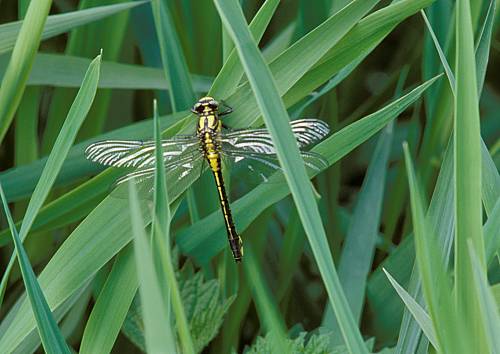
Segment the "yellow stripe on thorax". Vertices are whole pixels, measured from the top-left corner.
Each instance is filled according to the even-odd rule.
[[[205,116],[201,116],[199,122],[199,131],[205,131],[203,138],[204,146],[205,144],[206,157],[209,162],[211,170],[215,172],[220,171],[220,155],[213,140],[211,132],[220,132],[221,128],[221,122],[217,119],[215,115],[207,115]]]

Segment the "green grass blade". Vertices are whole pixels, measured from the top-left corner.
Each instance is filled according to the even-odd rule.
[[[420,12],[422,16],[433,41],[438,54],[442,64],[443,64],[446,75],[450,84],[450,88],[455,96],[456,84],[455,80],[453,72],[448,63],[445,55],[442,49],[431,25],[426,15],[424,10],[421,10]]]
[[[359,322],[361,315],[364,300],[366,281],[374,255],[378,232],[384,192],[386,173],[392,139],[393,127],[391,122],[390,125],[381,133],[371,160],[352,215],[349,230],[344,241],[343,249],[338,267],[339,275],[342,285],[351,306],[354,316]]]
[[[484,84],[489,56],[490,52],[490,48],[493,30],[496,5],[496,0],[491,0],[488,9],[486,17],[480,32],[479,40],[476,47],[476,60],[477,70],[476,68],[477,79],[478,95],[481,96],[482,89]]]
[[[27,210],[22,222],[19,234],[21,241],[24,241],[38,213],[50,191],[54,183],[58,173],[73,143],[77,133],[85,118],[92,104],[96,91],[99,78],[99,73],[101,56],[99,55],[91,64],[83,81],[82,86],[68,114],[65,122],[45,166],[28,205]],[[0,294],[4,294],[11,269],[14,263],[14,257],[12,256],[2,279],[0,286]]]
[[[0,87],[0,141],[1,143],[13,119],[15,113],[21,100],[33,61],[41,40],[41,33],[48,15],[52,1],[50,0],[41,0],[30,4],[18,36],[8,65]]]
[[[436,337],[435,331],[430,317],[415,299],[413,299],[409,293],[390,275],[391,274],[384,269],[383,270],[392,285],[398,294],[405,304],[407,308],[411,313],[429,340],[435,348],[439,351],[439,346]]]
[[[494,162],[492,157],[483,141],[481,145],[482,165],[482,172],[481,176],[482,180],[482,197],[485,210],[487,215],[490,216],[492,211],[500,197],[500,175],[499,171]]]
[[[471,261],[473,268],[473,275],[475,283],[474,283],[478,293],[478,298],[479,306],[481,310],[482,320],[485,325],[486,333],[490,344],[491,352],[497,354],[500,352],[500,339],[498,335],[500,332],[500,318],[498,308],[488,282],[487,276],[482,267],[475,253],[473,243],[468,241]]]
[[[284,99],[287,106],[295,103],[351,63],[372,52],[380,43],[400,22],[432,3],[435,0],[403,0],[379,10],[369,15],[358,23],[334,46],[324,55],[318,63],[301,78],[292,88],[288,88]],[[295,64],[299,64],[300,60],[296,60]],[[273,74],[275,71],[272,66]],[[278,80],[278,76],[274,77]]]
[[[120,54],[126,31],[129,14],[128,11],[122,11],[116,15],[82,27],[75,28],[69,35],[64,54],[92,58],[100,50],[105,51],[107,60],[117,60]],[[48,153],[52,147],[63,122],[64,116],[76,94],[76,90],[56,89],[52,94],[45,128],[42,141],[42,151],[44,155]],[[82,140],[101,133],[108,116],[108,109],[111,97],[111,90],[99,90],[95,97],[93,105],[87,119],[78,133],[77,140]],[[79,9],[89,8],[98,4],[110,5],[120,2],[120,0],[106,0],[102,1],[88,0],[79,1]]]
[[[451,142],[445,153],[436,185],[426,217],[429,227],[438,238],[437,240],[440,252],[443,256],[445,264],[448,264],[452,246],[454,233],[454,213],[453,208],[454,202],[453,163],[453,147]],[[420,328],[407,311],[405,311],[399,333],[398,342],[395,353],[414,353],[418,344],[421,332]],[[408,288],[410,295],[420,304],[424,307],[421,278],[416,265],[414,263]],[[408,257],[401,253],[400,261],[409,268],[412,263],[407,261]],[[391,256],[386,262],[392,262]],[[398,266],[399,271],[404,266]]]
[[[293,116],[297,118],[301,116],[302,112],[308,107],[339,85],[343,80],[351,74],[366,57],[364,54],[350,63],[343,68],[331,79],[313,95],[311,95],[293,112]]]
[[[155,164],[155,193],[154,197],[155,209],[153,217],[153,243],[155,247],[153,254],[156,266],[157,281],[161,284],[160,288],[163,292],[164,301],[167,307],[171,305],[167,299],[171,299],[173,309],[176,319],[176,325],[178,329],[182,352],[188,354],[195,354],[194,346],[182,301],[173,266],[170,248],[170,226],[171,216],[168,197],[162,145],[161,140],[161,133],[156,102],[154,100],[154,119],[155,153],[156,157]],[[171,324],[170,317],[168,314],[167,319]]]
[[[176,279],[172,261],[171,253],[165,242],[167,238],[161,229],[158,222],[155,222],[155,231],[156,235],[154,240],[157,253],[160,258],[161,267],[161,272],[157,273],[157,281],[164,282],[170,293],[171,302],[176,321],[175,322],[179,335],[180,345],[182,349],[182,353],[190,354],[194,354],[195,352],[193,340],[191,336],[189,324],[184,309],[178,284]]]
[[[415,237],[415,244],[418,268],[422,278],[423,291],[427,306],[434,325],[438,345],[444,353],[468,353],[467,349],[472,347],[466,347],[470,342],[466,341],[469,337],[460,336],[458,329],[459,323],[451,300],[452,294],[448,281],[446,273],[444,260],[438,248],[435,244],[436,240],[434,234],[430,229],[424,215],[423,202],[422,203],[423,196],[419,187],[411,159],[407,144],[405,144],[404,149],[410,193],[412,219]]]
[[[88,320],[86,324],[79,350],[79,354],[110,353],[117,338],[131,303],[138,289],[138,283],[134,256],[132,244],[129,244],[120,252],[104,285],[98,296]]]
[[[194,91],[189,76],[187,66],[179,41],[168,5],[168,1],[156,0],[152,0],[151,4],[158,38],[161,56],[166,77],[170,87],[169,94],[174,113],[175,112],[188,109],[192,106],[195,99]]]
[[[353,31],[360,19],[368,13],[380,0],[370,0],[368,1],[357,1],[353,2],[339,12],[329,18],[286,50],[269,65],[277,85],[278,92],[283,95],[293,86],[302,80],[306,73],[311,70],[322,57],[339,44],[347,33]],[[230,126],[250,126],[259,115],[255,99],[251,94],[251,86],[247,84],[226,100],[234,107],[238,107],[228,119]],[[321,75],[323,80],[312,87],[308,87],[307,91],[302,91],[301,97],[305,96],[322,83],[328,80],[333,74]]]
[[[494,258],[496,253],[500,250],[500,199],[498,199],[494,209],[492,211],[484,227],[485,247],[485,256],[487,264],[491,264]]]
[[[74,293],[84,285],[132,239],[130,216],[126,211],[129,207],[128,202],[124,199],[112,198],[108,197],[94,210],[88,216],[72,233],[70,237],[64,242],[41,273],[39,277],[40,284],[51,307],[55,311],[59,310]],[[8,352],[23,346],[35,329],[35,323],[29,305],[25,299],[20,298],[16,312],[10,315],[14,317],[8,324],[3,322],[0,326],[0,347]],[[145,214],[145,222],[149,223],[151,219]],[[141,210],[146,210],[148,204],[144,203]]]
[[[477,89],[479,93],[482,91],[482,86],[484,82],[484,77],[488,60],[489,46],[491,30],[491,3],[487,15],[484,22],[475,56],[476,60],[475,66],[478,73],[483,76],[477,78]],[[490,162],[484,157],[489,155],[483,143],[482,144],[482,154],[483,158],[482,175],[486,171],[489,177],[483,178],[485,185],[490,186],[495,185],[495,182],[491,183],[489,182],[495,180],[495,175],[498,176],[498,172],[496,168],[492,168]],[[486,262],[490,259],[496,251],[496,239],[497,237],[491,227],[483,229],[488,233],[485,238],[487,245]],[[483,189],[483,200],[487,199],[491,202],[485,202],[485,209],[487,209],[486,204],[491,207],[496,199],[496,192],[489,193]],[[453,73],[448,73],[449,67],[445,57],[440,55],[441,60],[444,67],[447,68],[448,78],[450,82],[454,82],[454,78]],[[439,53],[443,51],[439,47],[439,43],[435,43]],[[471,80],[469,77],[467,85],[471,85]],[[471,168],[480,169],[480,166],[476,166]],[[466,90],[465,87],[469,87],[465,85],[463,90]],[[493,221],[488,224],[492,225]],[[471,287],[468,288],[472,291]],[[488,171],[494,171],[491,173]]]
[[[27,254],[23,246],[14,224],[2,187],[0,186],[0,195],[5,213],[10,227],[15,247],[15,251],[18,258],[25,287],[31,304],[32,310],[36,320],[39,333],[45,351],[49,353],[71,353],[60,331],[49,307],[32,268]]]
[[[193,87],[191,82],[187,64],[180,43],[172,17],[170,12],[173,7],[168,5],[169,1],[154,0],[151,4],[159,45],[163,65],[164,73],[170,88],[169,93],[170,100],[173,112],[190,109],[196,99]],[[199,210],[197,200],[192,188],[187,190],[187,200],[190,213],[191,221],[198,220]]]
[[[154,127],[155,151],[155,189],[154,199],[155,211],[153,216],[153,220],[156,220],[162,230],[166,245],[170,245],[170,225],[171,215],[169,205],[167,189],[163,155],[163,149],[161,141],[161,133],[158,114],[157,102],[155,99],[153,104],[154,118]],[[153,231],[153,238],[154,234],[154,228]]]
[[[335,312],[347,346],[352,353],[363,353],[367,350],[344,297],[329,248],[326,236],[305,168],[301,160],[296,142],[288,122],[289,118],[279,94],[272,76],[246,25],[241,9],[235,1],[226,1],[222,0],[215,2],[225,26],[232,38],[249,81],[251,85],[276,149],[277,155],[282,167],[307,235],[331,302]]]
[[[243,265],[247,281],[252,284],[250,287],[258,314],[265,331],[272,333],[276,352],[284,353],[288,352],[286,344],[286,327],[279,311],[278,307],[271,294],[270,290],[263,277],[263,272],[260,268],[258,258],[253,251],[252,245],[245,246],[245,258]]]
[[[488,219],[484,227],[485,253],[486,264],[489,265],[493,260],[500,247],[500,221],[499,217],[500,209],[500,174],[483,141],[481,146],[482,162],[482,195],[483,203]]]
[[[144,326],[144,332],[147,351],[153,353],[177,353],[173,329],[167,315],[169,310],[162,296],[154,266],[151,250],[144,229],[144,224],[135,184],[129,182],[130,204],[130,214],[132,224],[134,239],[134,251],[141,298],[141,306],[143,314]]]
[[[290,290],[295,271],[299,265],[300,260],[303,253],[306,242],[303,229],[298,215],[296,209],[291,209],[289,216],[289,222],[284,233],[284,238],[279,259],[279,264],[278,271],[279,277],[277,289],[278,289],[277,296],[281,302],[283,298]]]
[[[131,2],[105,6],[101,6],[89,9],[76,11],[63,14],[48,16],[46,21],[45,26],[41,32],[41,39],[48,39],[68,31],[79,26],[99,20],[125,10],[147,3],[147,1],[135,1]],[[18,21],[0,25],[0,54],[7,52],[14,48],[15,43],[23,23],[22,21]]]
[[[15,166],[24,165],[33,162],[38,158],[38,138],[37,134],[38,130],[38,113],[40,101],[40,92],[39,88],[26,88],[18,110],[17,112],[15,129],[15,137],[14,141],[16,145],[15,150]]]
[[[226,97],[235,91],[244,74],[243,68],[239,59],[237,51],[233,48],[230,53],[222,68],[215,79],[209,93],[215,97]],[[249,26],[251,32],[256,43],[259,43],[274,14],[279,3],[279,0],[266,0],[254,17]],[[223,33],[227,33],[225,29]]]
[[[391,122],[380,134],[364,180],[356,202],[354,210],[350,220],[349,228],[344,241],[338,267],[339,277],[355,319],[359,324],[361,317],[365,296],[366,283],[372,264],[376,248],[385,185],[386,173],[393,134],[393,123]],[[338,333],[338,326],[336,322],[328,323],[333,320],[333,314],[327,310],[322,325],[331,328],[333,333]]]
[[[38,53],[35,58],[27,85],[40,86],[50,86],[76,88],[80,86],[81,82],[92,59],[85,58],[78,56],[42,53]],[[101,67],[101,76],[98,87],[103,88],[126,89],[151,89],[170,90],[167,81],[164,77],[163,70],[146,66],[126,64],[110,61],[103,61]],[[195,92],[207,92],[210,88],[211,78],[204,76],[191,74],[191,79]],[[9,58],[6,54],[0,57],[0,78],[2,77]]]
[[[436,77],[419,86],[407,94],[368,116],[361,119],[337,132],[316,146],[312,151],[322,154],[328,161],[329,165],[333,165],[381,129],[418,99],[436,79]],[[226,246],[227,241],[222,237],[214,239],[212,235],[217,234],[224,235],[224,226],[219,214],[213,213],[196,224],[179,232],[175,239],[182,251],[196,258],[200,263],[204,264]],[[283,198],[290,193],[286,185],[261,185],[248,194],[232,204],[233,213],[238,222],[239,229],[243,230],[265,209]]]
[[[456,222],[455,241],[455,293],[458,310],[465,311],[465,322],[470,323],[476,323],[479,310],[476,297],[476,289],[470,286],[474,281],[472,271],[472,266],[468,250],[467,239],[471,239],[480,263],[485,269],[484,242],[482,232],[481,172],[481,151],[479,115],[479,105],[477,93],[476,65],[474,53],[473,32],[469,1],[459,0],[457,4],[456,33],[457,59],[455,76],[456,80],[455,114],[454,121],[455,192],[455,218]],[[474,332],[475,343],[474,348],[479,352],[488,352],[482,326],[478,324]]]

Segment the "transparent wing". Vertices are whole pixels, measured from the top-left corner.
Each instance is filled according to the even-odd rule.
[[[108,140],[95,143],[88,146],[85,151],[86,158],[90,160],[107,166],[122,167],[132,167],[142,169],[154,166],[155,156],[155,141],[113,140]],[[198,150],[199,146],[199,139],[195,136],[177,136],[171,139],[162,140],[162,144],[164,151],[164,159],[165,163],[178,159],[182,155]]]
[[[263,154],[277,154],[269,132],[263,127],[258,129],[253,129],[235,130],[222,133],[220,139],[222,142],[232,146],[235,150],[245,150]],[[328,124],[320,120],[314,119],[301,119],[290,122],[292,130],[297,140],[297,144],[301,148],[311,145],[319,141],[329,134],[330,130]]]
[[[284,181],[280,173],[282,169],[277,158],[276,154],[270,154],[254,152],[243,148],[237,149],[231,145],[223,143],[221,154],[225,164],[230,166],[233,175],[240,179],[250,182],[259,183],[263,182],[274,183],[280,183]],[[317,173],[328,167],[328,163],[323,156],[313,152],[301,151],[301,155],[305,165],[309,173]],[[277,172],[279,173],[275,176],[272,176]]]
[[[169,162],[165,164],[166,176],[169,193],[171,198],[175,198],[179,195],[197,179],[198,179],[208,166],[204,161],[204,156],[197,151],[197,153],[191,153]],[[125,187],[126,182],[131,181],[136,184],[140,198],[153,200],[155,167],[144,168],[138,169],[123,176],[115,182],[115,189],[112,193],[113,196],[125,199],[128,198],[128,191]]]

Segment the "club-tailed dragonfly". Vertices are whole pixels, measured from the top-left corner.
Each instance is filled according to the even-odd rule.
[[[210,97],[203,97],[190,109],[198,118],[196,135],[178,135],[162,141],[164,165],[167,174],[174,175],[176,180],[180,181],[187,176],[193,174],[200,175],[208,167],[213,173],[226,228],[229,244],[235,261],[240,262],[243,256],[242,240],[235,228],[223,178],[222,169],[226,161],[235,166],[248,166],[248,173],[258,174],[265,178],[268,174],[261,171],[281,171],[270,133],[264,128],[230,130],[224,127],[222,117],[232,112],[232,108]],[[133,179],[138,183],[151,180],[155,172],[155,141],[108,140],[91,144],[85,149],[86,157],[90,160],[108,166],[133,168],[135,170],[118,179],[117,185]],[[300,119],[289,122],[294,134],[306,167],[314,171],[320,171],[327,166],[325,159],[320,155],[304,149],[319,141],[329,134],[329,127],[325,122],[315,119]]]

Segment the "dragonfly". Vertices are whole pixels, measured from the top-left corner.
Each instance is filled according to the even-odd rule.
[[[201,175],[205,170],[210,169],[213,175],[223,216],[229,244],[234,259],[238,264],[243,258],[243,243],[234,223],[222,171],[225,166],[247,166],[248,172],[259,175],[265,182],[269,180],[267,174],[281,171],[272,139],[268,130],[264,128],[230,129],[223,124],[223,117],[233,112],[233,109],[223,102],[208,96],[198,100],[191,109],[197,118],[196,133],[188,135],[178,135],[162,141],[164,167],[168,176],[174,176],[174,181],[179,182],[192,173]],[[106,140],[90,144],[84,152],[88,160],[107,166],[133,168],[132,172],[126,174],[117,180],[116,185],[132,180],[137,183],[144,183],[153,179],[155,172],[155,141],[125,140]],[[318,142],[330,133],[329,124],[317,119],[300,119],[289,122],[307,170],[318,172],[327,167],[327,162],[323,156],[305,149]]]

